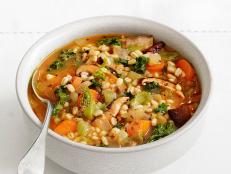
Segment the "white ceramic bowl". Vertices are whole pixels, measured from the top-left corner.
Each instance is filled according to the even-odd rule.
[[[120,174],[138,174],[149,173],[158,169],[174,161],[185,153],[192,145],[201,132],[203,114],[207,104],[211,89],[211,77],[207,62],[201,52],[196,48],[194,44],[185,37],[176,31],[164,25],[148,20],[138,18],[123,16],[103,16],[84,19],[62,26],[46,34],[33,45],[26,53],[22,60],[17,73],[16,88],[19,101],[28,118],[30,118],[35,126],[31,127],[34,129],[40,129],[41,124],[32,110],[28,100],[27,88],[32,72],[41,61],[46,56],[55,49],[61,47],[73,40],[85,36],[103,33],[129,33],[154,35],[158,40],[162,40],[180,52],[189,59],[196,69],[202,86],[202,96],[200,104],[194,116],[182,127],[172,134],[162,139],[155,142],[134,147],[122,148],[108,148],[89,146],[73,142],[60,136],[50,130],[47,142],[47,157],[64,167],[74,172],[81,174],[97,174],[101,173]]]

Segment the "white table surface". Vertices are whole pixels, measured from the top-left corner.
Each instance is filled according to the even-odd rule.
[[[0,13],[0,102],[0,174],[12,174],[16,173],[19,160],[26,151],[33,141],[35,137],[30,136],[33,130],[28,130],[27,123],[25,117],[17,101],[15,90],[15,78],[17,67],[25,51],[40,37],[48,31],[55,27],[74,20],[90,16],[113,14],[119,14],[143,17],[151,19],[167,24],[181,32],[192,40],[202,51],[205,55],[210,65],[212,71],[214,90],[210,105],[207,111],[207,119],[202,134],[192,148],[180,159],[156,173],[161,174],[177,173],[178,174],[202,174],[206,173],[215,174],[219,173],[223,174],[227,174],[231,173],[231,167],[230,163],[231,159],[231,115],[229,110],[231,106],[231,58],[230,54],[231,50],[231,1],[219,0],[192,1],[178,0],[113,0],[100,0],[94,1],[86,0],[82,1],[72,0],[53,0],[37,1],[25,0],[15,1],[11,0],[5,1],[1,0]],[[74,174],[47,159],[46,164],[45,174]]]

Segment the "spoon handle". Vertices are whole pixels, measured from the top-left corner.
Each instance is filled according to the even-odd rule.
[[[52,106],[50,102],[48,100],[47,105],[47,109],[45,119],[42,126],[42,129],[38,137],[32,145],[23,158],[20,162],[18,168],[18,174],[43,174],[44,170],[45,162],[45,155],[46,137],[47,133],[51,116],[52,108]]]

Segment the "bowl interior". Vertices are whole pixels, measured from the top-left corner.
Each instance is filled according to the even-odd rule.
[[[16,82],[17,94],[22,107],[27,114],[37,126],[42,125],[32,110],[28,100],[27,90],[29,81],[32,74],[37,65],[51,52],[75,39],[90,35],[109,33],[121,33],[138,34],[153,35],[158,40],[163,40],[170,46],[179,51],[183,56],[187,57],[194,66],[200,80],[202,89],[202,96],[200,104],[195,114],[186,124],[173,134],[156,142],[129,148],[131,150],[141,149],[147,147],[155,146],[168,141],[179,135],[195,123],[202,116],[201,112],[207,102],[210,93],[211,83],[211,77],[207,62],[199,50],[194,45],[194,44],[185,37],[176,31],[168,27],[155,22],[143,19],[123,16],[106,16],[102,17],[97,17],[85,19],[68,24],[54,30],[45,35],[34,44],[28,51],[23,58],[19,67],[17,74]],[[68,140],[50,131],[49,132],[52,136],[72,145],[90,149],[100,149],[103,151],[111,151],[110,148],[102,148],[89,146],[71,142]],[[122,151],[128,148],[123,148],[119,149],[113,148],[112,151]]]

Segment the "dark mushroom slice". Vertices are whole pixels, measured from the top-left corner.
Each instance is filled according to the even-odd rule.
[[[172,109],[168,110],[169,117],[172,119],[177,127],[180,127],[186,123],[191,117],[193,113],[193,109],[191,105],[187,105],[185,104],[175,109]]]
[[[161,49],[165,47],[166,44],[162,41],[159,41],[154,44],[153,43],[153,47],[152,45],[149,49],[148,48],[146,52],[158,53]]]

